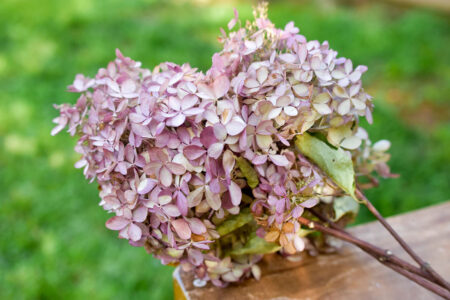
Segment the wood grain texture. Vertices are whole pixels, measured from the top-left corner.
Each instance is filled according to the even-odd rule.
[[[353,245],[345,244],[337,254],[323,255],[312,257],[304,254],[299,262],[290,262],[276,254],[266,256],[260,264],[262,271],[262,278],[258,281],[250,279],[238,285],[231,285],[225,289],[215,287],[209,284],[202,288],[195,288],[192,284],[193,278],[191,274],[185,273],[177,269],[174,273],[174,284],[179,286],[178,294],[176,299],[181,299],[180,294],[191,300],[202,299],[214,300],[219,299],[271,299],[275,300],[302,299],[364,300],[397,299],[441,299],[435,295],[384,266]],[[429,262],[445,279],[450,280],[450,201],[441,204],[401,215],[389,218],[388,221],[422,258]],[[413,263],[380,224],[373,222],[348,229],[351,233],[360,238],[383,248],[389,249],[395,254]]]

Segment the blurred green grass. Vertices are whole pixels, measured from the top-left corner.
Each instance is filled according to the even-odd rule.
[[[163,266],[140,249],[131,247],[102,226],[109,216],[97,206],[98,196],[95,184],[88,185],[80,172],[72,168],[77,158],[73,151],[74,142],[68,135],[50,136],[51,120],[57,114],[52,108],[52,103],[75,102],[74,94],[65,93],[65,87],[71,83],[76,72],[93,76],[98,69],[114,58],[115,47],[149,67],[163,61],[186,62],[207,71],[213,53],[220,48],[215,38],[231,17],[234,5],[239,9],[241,20],[251,18],[251,2],[227,3],[216,1],[186,1],[59,0],[25,1],[3,0],[0,4],[0,200],[0,299],[160,299],[171,299],[171,267]],[[392,141],[392,170],[402,176],[398,179],[382,180],[380,187],[367,193],[384,215],[397,214],[447,200],[449,196],[450,130],[449,104],[450,84],[450,25],[448,19],[432,11],[408,10],[379,5],[338,6],[329,1],[299,4],[293,1],[274,1],[270,6],[270,18],[280,27],[292,19],[309,39],[329,40],[331,46],[344,56],[352,58],[356,64],[365,64],[370,67],[364,82],[375,98],[374,126],[367,127],[374,141],[385,137]],[[364,209],[357,222],[373,220]]]

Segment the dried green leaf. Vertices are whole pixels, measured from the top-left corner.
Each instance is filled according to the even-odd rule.
[[[319,139],[305,132],[305,133],[296,137],[295,143],[297,150],[312,161],[322,170],[343,190],[355,199],[357,199],[355,195],[355,177],[353,165],[351,158],[345,151],[339,148],[335,149]]]
[[[357,216],[359,209],[359,203],[355,202],[353,198],[348,196],[345,196],[341,197],[336,197],[333,202],[334,217],[333,220],[335,222],[339,220],[343,217],[345,216],[349,216],[351,221],[352,220]]]
[[[233,250],[228,254],[237,256],[240,255],[257,254],[261,254],[272,253],[277,251],[282,247],[276,243],[268,242],[261,238],[256,235],[256,233],[252,233],[249,238],[245,245],[239,248]]]
[[[253,220],[253,217],[249,208],[243,208],[239,214],[229,216],[225,221],[218,225],[216,229],[220,236],[223,236],[245,225]]]
[[[239,157],[235,159],[240,170],[246,179],[248,184],[250,188],[254,188],[258,186],[259,182],[258,175],[256,171],[253,168],[249,161],[242,157]]]

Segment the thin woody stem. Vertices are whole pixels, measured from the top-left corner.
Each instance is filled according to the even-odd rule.
[[[299,216],[298,220],[301,224],[315,230],[331,235],[348,242],[358,246],[365,247],[373,247],[374,252],[378,252],[381,250],[379,254],[383,255],[383,251],[380,249],[372,245],[348,234],[344,232],[332,228],[326,227],[321,224]],[[421,277],[390,262],[380,261],[382,263],[396,271],[400,274],[412,280],[418,284],[438,295],[446,299],[450,299],[450,291],[447,290],[440,286]]]
[[[367,253],[371,255],[384,264],[388,265],[389,263],[396,265],[401,268],[441,285],[438,281],[434,280],[428,273],[421,269],[407,262],[392,254],[389,250],[385,250],[381,249],[376,246],[366,242],[366,246],[360,245],[355,245]],[[308,211],[318,218],[323,222],[328,224],[332,228],[343,232],[350,236],[352,235],[346,231],[341,227],[320,213],[313,209],[308,209]],[[382,251],[384,255],[379,256]]]
[[[415,253],[411,248],[399,235],[384,218],[373,205],[358,188],[356,191],[357,196],[362,200],[369,210],[380,222],[388,231],[395,239],[408,254],[419,264],[421,268],[431,276],[438,282],[448,290],[450,290],[450,284],[443,278],[431,267],[429,263],[426,262]]]
[[[432,292],[437,294],[445,299],[450,299],[450,292],[443,287],[433,282],[431,282],[416,274],[409,272],[406,270],[402,268],[397,265],[390,262],[382,262],[384,265],[390,268],[400,274],[415,282],[425,288],[431,291]]]

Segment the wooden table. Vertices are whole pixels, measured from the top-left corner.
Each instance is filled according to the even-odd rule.
[[[250,279],[238,285],[231,285],[226,288],[216,288],[210,284],[202,288],[195,288],[192,283],[193,276],[176,269],[174,273],[174,283],[175,299],[202,299],[213,300],[218,299],[275,299],[279,300],[298,299],[317,299],[350,300],[354,299],[375,300],[398,299],[404,300],[417,299],[441,299],[432,293],[382,265],[353,245],[345,244],[338,254],[322,255],[315,257],[304,255],[300,262],[290,262],[275,254],[266,256],[260,264],[262,271],[262,278],[258,281]],[[388,221],[422,258],[429,262],[445,279],[450,280],[450,201],[441,204],[389,218]],[[389,249],[395,254],[412,262],[393,239],[380,224],[373,222],[348,229],[351,233],[367,241],[384,248]]]

